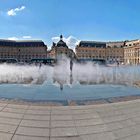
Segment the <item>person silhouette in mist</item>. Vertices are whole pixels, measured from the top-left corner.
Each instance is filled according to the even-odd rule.
[[[42,63],[39,63],[39,69],[41,69]]]
[[[73,65],[73,62],[71,58],[70,63],[70,70],[72,74]]]
[[[63,85],[64,84],[60,83],[60,88],[61,92],[63,89]]]
[[[70,84],[72,84],[73,80],[72,72],[73,66],[73,62],[71,58],[70,63]]]

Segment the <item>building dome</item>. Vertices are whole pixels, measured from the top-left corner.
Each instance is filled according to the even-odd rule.
[[[57,47],[68,47],[67,44],[63,41],[63,37],[64,36],[60,35],[60,40],[57,44]]]

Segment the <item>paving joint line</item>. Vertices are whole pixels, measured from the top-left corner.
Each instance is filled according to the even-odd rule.
[[[130,135],[119,138],[114,139],[117,140],[121,140],[125,138],[127,138],[131,136],[134,136],[140,134],[140,133],[137,133]]]
[[[51,139],[51,119],[52,111],[52,107],[50,105],[50,113],[49,126],[49,140]]]
[[[110,123],[105,123],[92,125],[88,125],[78,126],[76,127],[90,127],[94,126],[97,127],[95,126],[105,125],[112,124],[112,122],[108,122]],[[21,125],[21,127],[35,128],[42,128],[40,129],[44,128],[49,129],[50,126],[48,127],[39,127],[31,126]],[[69,127],[65,126],[58,126],[54,127],[50,127],[53,128],[73,128],[73,126],[67,126]],[[4,124],[12,126],[18,126],[15,124],[1,123],[0,124]],[[119,123],[122,121],[116,121],[118,122],[113,122],[115,123]],[[75,120],[71,120],[74,121],[74,125],[76,125]],[[129,127],[133,126],[135,125],[129,125]],[[49,125],[50,125],[50,121],[49,120]],[[130,119],[126,119],[126,121],[128,120]],[[22,121],[24,120],[23,118]],[[136,124],[139,125],[140,125],[140,124]],[[127,127],[122,127],[125,128]],[[124,119],[123,121],[125,121]],[[21,120],[21,119],[20,118],[20,120]],[[134,123],[135,123],[135,122],[134,121]]]
[[[3,111],[2,109],[2,112],[6,112],[16,114],[25,114],[23,113],[16,112],[8,111]],[[37,115],[44,116],[48,115],[49,117],[49,114],[33,114],[27,113],[27,115]],[[26,110],[25,108],[24,111]]]
[[[129,118],[116,121],[113,121],[105,123],[101,123],[93,125],[87,125],[90,126],[94,126],[105,125],[103,124],[107,125],[105,124],[118,123],[124,121],[130,120],[134,122],[135,123],[136,123],[133,119],[137,117],[131,117],[133,118]],[[30,119],[26,119],[22,118],[24,119],[20,118],[6,117],[0,116],[0,118],[6,118],[11,119],[15,119],[22,120],[20,119],[24,120],[28,120],[39,121],[43,121],[41,122],[46,121],[50,121],[48,120],[42,120]],[[72,116],[72,120],[52,120],[55,121],[61,121],[59,122],[64,121],[72,121],[73,120],[78,121],[82,121],[82,120],[86,121],[88,119],[74,119]],[[15,125],[17,124],[0,123],[1,124]],[[80,127],[87,127],[83,125],[83,126]],[[22,127],[26,127],[28,126],[24,126]],[[63,127],[61,128],[65,128],[67,127]],[[71,127],[73,126],[68,126]],[[44,127],[39,127],[42,128]],[[58,127],[53,127],[56,128]],[[102,117],[101,119],[103,119]],[[91,118],[90,120],[92,120]]]
[[[7,107],[9,103],[7,103],[0,111],[1,112]]]
[[[22,136],[32,137],[45,138],[50,138],[47,136],[39,136],[29,135],[21,134],[17,134],[15,135]]]
[[[78,135],[75,135],[76,137],[86,135],[98,134],[110,132],[113,133],[113,131],[119,130],[124,128],[124,129],[129,127],[124,127],[122,128],[115,129],[112,131],[113,130],[109,130],[105,131],[107,130],[104,131],[91,133],[83,134],[79,134],[78,132]],[[7,133],[5,134],[9,133],[7,134],[13,134],[14,137],[15,133],[6,132],[2,131],[0,131],[2,133]],[[23,135],[25,136],[29,136],[32,137],[30,136],[32,135]],[[24,134],[15,134],[18,135],[22,135]],[[135,126],[137,125],[132,125],[132,127]],[[58,136],[61,137],[66,137],[64,136]],[[140,134],[138,133],[137,133],[135,134]],[[33,137],[35,137],[35,136],[31,136]],[[139,126],[138,124],[137,126]],[[40,137],[39,135],[38,137]],[[53,137],[55,137],[54,135]],[[22,120],[21,119],[21,121],[22,121]],[[45,136],[44,135],[44,137],[45,137]],[[46,137],[47,137],[47,136],[46,135]],[[50,136],[49,135],[49,137],[50,137]],[[126,135],[126,137],[127,137],[127,136]]]
[[[16,133],[16,132],[20,125],[24,117],[24,116],[30,105],[28,105],[24,112],[24,113],[18,125],[17,124],[17,129],[16,127],[15,131],[12,136],[11,139],[12,140],[14,136]]]
[[[75,120],[73,114],[74,116],[73,111],[70,107],[70,109],[71,113],[73,122],[74,122],[75,127],[77,135],[77,137],[78,137],[82,140],[80,137],[80,135],[78,131],[78,128],[77,128]]]

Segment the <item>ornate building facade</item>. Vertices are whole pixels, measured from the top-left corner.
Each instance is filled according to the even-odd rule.
[[[78,59],[105,59],[106,57],[106,53],[105,51],[106,47],[106,43],[104,42],[88,41],[82,41],[77,45],[75,51],[76,49],[76,55]]]
[[[54,43],[54,41],[51,48],[52,49],[48,51],[48,58],[61,59],[64,57],[73,58],[75,58],[76,57],[74,51],[67,46],[67,44],[63,41],[63,37],[61,34],[60,39],[57,43]]]
[[[75,48],[75,52],[67,46],[66,42],[63,41],[63,37],[61,34],[60,39],[57,43],[53,43],[51,49],[52,50],[47,51],[47,45],[45,45],[43,41],[39,40],[23,40],[19,41],[5,40],[0,39],[0,60],[5,59],[14,59],[19,62],[29,62],[33,59],[46,59],[50,58],[57,59],[61,59],[64,57],[82,59],[103,59],[107,61],[112,61],[120,63],[129,64],[135,65],[140,64],[140,39],[128,41],[110,42],[90,41],[80,41],[78,45]]]
[[[39,58],[47,58],[47,47],[44,43],[43,41],[37,40],[16,41],[8,40],[0,40],[0,59],[14,59],[18,61],[19,62],[29,62],[32,60],[30,59]]]
[[[116,42],[107,42],[106,45],[106,60],[109,61],[114,61],[115,62],[116,61],[120,63],[123,63],[124,61],[124,47],[123,49],[124,45],[124,42],[123,41],[119,42],[120,41]]]
[[[138,38],[137,40],[127,41],[125,42],[124,53],[124,58],[125,64],[135,65],[140,64],[140,41]]]
[[[123,45],[124,47],[124,42],[105,42],[89,41],[81,41],[76,47],[76,55],[78,59],[103,59],[109,61],[118,61],[119,63],[123,63],[124,61],[124,52]]]

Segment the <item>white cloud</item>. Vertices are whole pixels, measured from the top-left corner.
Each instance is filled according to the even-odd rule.
[[[19,38],[15,37],[10,37],[7,39],[12,40],[19,40]]]
[[[52,41],[56,43],[60,40],[60,37],[52,37]]]
[[[23,10],[27,7],[24,6],[19,7],[14,9],[10,9],[12,10],[7,11],[8,16],[14,16],[18,14],[16,13]]]
[[[29,36],[23,36],[21,37],[10,37],[7,39],[12,40],[19,40],[22,39],[20,40],[25,39],[31,39],[33,37]]]
[[[69,48],[70,48],[74,50],[76,45],[81,41],[76,38],[72,36],[70,36],[67,38],[64,37],[64,39],[63,37],[64,43],[65,41]],[[60,40],[60,37],[52,37],[52,41],[56,43]]]
[[[76,45],[79,45],[77,44],[81,41],[72,36],[70,36],[63,41],[66,41],[67,45],[72,48],[74,47],[74,49]]]
[[[33,37],[29,36],[24,36],[21,38],[26,39],[31,39]]]

